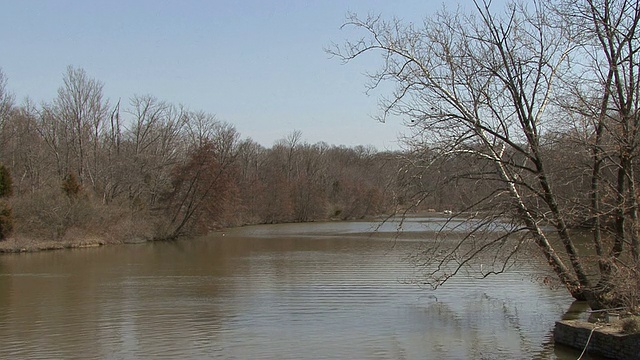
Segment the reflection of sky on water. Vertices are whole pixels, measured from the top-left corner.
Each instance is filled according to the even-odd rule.
[[[531,358],[556,359],[549,341],[553,324],[567,309],[572,300],[564,290],[552,290],[533,280],[528,268],[520,268],[498,277],[491,277],[482,281],[462,275],[434,292],[421,290],[412,285],[403,284],[404,280],[414,276],[413,271],[405,265],[392,265],[393,284],[385,286],[391,291],[376,295],[376,286],[358,286],[352,281],[354,274],[369,268],[374,275],[377,267],[387,268],[389,260],[389,242],[368,239],[359,242],[363,248],[383,246],[387,255],[380,258],[371,256],[348,261],[358,265],[358,270],[345,271],[343,275],[348,284],[343,287],[335,286],[343,277],[327,279],[332,284],[319,288],[332,299],[343,298],[331,294],[349,294],[356,297],[353,312],[359,313],[356,329],[343,329],[329,328],[328,332],[337,334],[340,338],[331,340],[337,347],[347,340],[342,338],[351,331],[362,332],[362,328],[369,329],[366,336],[375,338],[377,353],[389,355],[389,349],[396,349],[402,358],[452,359],[483,358]],[[334,239],[336,245],[351,238],[334,234],[360,234],[366,230],[372,231],[378,225],[367,222],[348,222],[343,223],[297,224],[285,225],[288,235],[297,238],[325,236]],[[322,251],[315,249],[307,249],[303,252],[290,253],[286,261],[304,264],[316,271],[303,271],[297,275],[321,274],[323,280],[327,273]],[[415,218],[403,223],[405,230],[418,232],[441,227],[442,223],[432,218]],[[400,257],[415,249],[415,243],[403,242],[394,244],[392,253]],[[243,228],[240,232],[249,236],[265,236],[260,226]],[[292,289],[288,287],[289,294],[296,298],[303,298],[306,291],[315,292],[305,287]],[[337,319],[345,308],[339,307],[331,312],[324,313],[327,319]],[[395,232],[396,223],[391,222],[383,225],[382,230]],[[317,283],[320,279],[312,276],[296,282]],[[359,298],[355,293],[356,289],[373,292]],[[315,330],[321,324],[302,317]],[[390,328],[374,336],[370,332],[385,328]],[[260,273],[271,274],[270,268],[261,268]],[[571,350],[567,358],[574,359],[576,355]],[[256,316],[248,315],[245,321],[252,321]],[[262,257],[266,262],[270,255],[262,253]],[[304,339],[310,344],[314,344],[314,339]],[[294,314],[305,314],[299,308]],[[303,337],[304,329],[296,334]],[[320,339],[328,340],[325,333]],[[368,252],[362,249],[354,253]],[[278,275],[272,280],[278,283]],[[379,358],[397,358],[392,356]]]
[[[564,290],[551,290],[530,279],[527,268],[479,281],[461,275],[433,293],[402,281],[412,276],[413,269],[401,258],[416,245],[410,241],[393,243],[388,240],[335,234],[359,234],[373,225],[370,221],[245,227],[197,240],[1,257],[0,288],[7,290],[0,297],[4,310],[0,315],[0,333],[5,345],[0,351],[0,358],[166,358],[210,359],[215,358],[308,359],[443,359],[564,358],[553,354],[553,347],[545,346],[554,323],[568,309],[571,299]],[[417,229],[425,224],[421,219],[406,224]],[[288,236],[267,235],[283,233]]]
[[[462,219],[438,217],[408,217],[403,219],[395,218],[377,222],[371,221],[359,221],[302,223],[248,226],[242,228],[229,230],[230,233],[239,233],[245,236],[254,236],[258,237],[267,236],[319,236],[364,235],[386,234],[392,236],[397,234],[447,232],[464,233],[477,226],[480,222],[472,219]],[[485,226],[486,230],[502,230],[510,228],[508,224],[495,222]]]

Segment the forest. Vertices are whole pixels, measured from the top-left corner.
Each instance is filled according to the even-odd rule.
[[[350,148],[322,143],[310,144],[304,141],[301,132],[293,131],[268,149],[240,135],[231,124],[218,120],[215,115],[162,101],[150,95],[135,96],[125,101],[105,99],[102,82],[92,78],[82,69],[69,67],[64,75],[56,98],[47,103],[35,104],[28,100],[17,106],[6,77],[0,74],[0,160],[10,191],[3,196],[4,214],[12,220],[3,224],[4,237],[50,241],[71,240],[75,238],[99,238],[107,242],[120,242],[132,238],[143,240],[172,239],[200,234],[224,227],[263,223],[297,222],[332,219],[354,219],[391,212],[398,196],[392,180],[399,169],[395,154],[361,146]]]

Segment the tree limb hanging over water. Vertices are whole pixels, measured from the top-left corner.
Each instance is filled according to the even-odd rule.
[[[425,267],[426,282],[438,286],[470,264],[471,260],[500,253],[502,261],[494,272],[503,271],[523,244],[523,232],[533,242],[562,283],[576,299],[590,299],[594,308],[619,299],[622,288],[615,278],[621,274],[638,274],[637,203],[635,172],[638,148],[638,79],[637,53],[640,43],[636,32],[640,11],[639,3],[613,0],[578,2],[560,0],[551,2],[509,3],[503,13],[497,13],[487,1],[476,1],[473,13],[442,10],[418,25],[371,15],[363,18],[350,13],[344,26],[354,28],[362,34],[361,38],[331,47],[328,52],[347,63],[364,56],[379,55],[383,65],[375,72],[369,73],[369,90],[388,82],[396,86],[390,97],[381,99],[380,121],[392,116],[402,118],[413,132],[406,140],[405,170],[401,173],[416,206],[436,197],[443,179],[479,189],[478,201],[467,201],[457,209],[462,214],[478,214],[463,222],[468,229],[465,235],[452,240],[443,236],[413,257],[416,265]],[[583,224],[592,231],[597,260],[581,254],[570,224]],[[490,231],[497,220],[510,225],[498,231]],[[555,149],[571,151],[561,157]]]

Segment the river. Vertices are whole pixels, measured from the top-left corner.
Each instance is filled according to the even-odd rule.
[[[564,289],[552,289],[532,279],[526,266],[503,275],[482,280],[461,276],[435,291],[420,288],[407,282],[413,277],[413,269],[403,258],[417,247],[419,235],[394,240],[395,223],[388,223],[374,237],[369,233],[377,224],[367,222],[333,222],[325,223],[249,226],[190,240],[0,256],[0,359],[11,359],[577,359],[579,352],[551,345],[553,324],[567,311],[572,300]],[[405,224],[405,230],[419,232],[424,225],[417,221]]]

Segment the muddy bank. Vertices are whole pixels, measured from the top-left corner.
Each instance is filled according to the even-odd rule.
[[[57,241],[22,238],[11,238],[4,241],[0,242],[0,253],[19,253],[56,250],[78,248],[98,247],[102,245],[124,243],[117,241],[109,241],[103,238],[89,238],[67,239]]]

